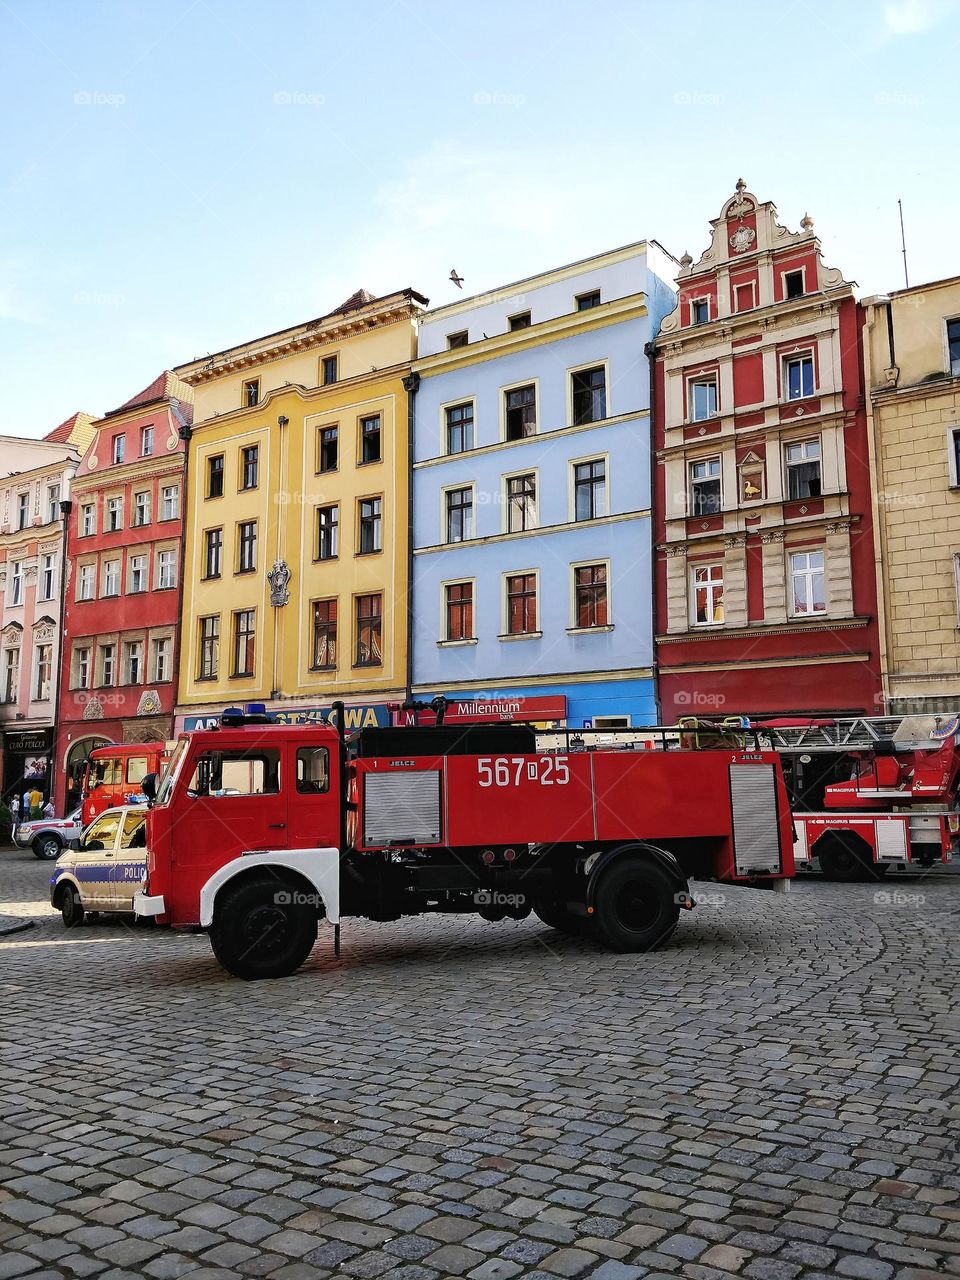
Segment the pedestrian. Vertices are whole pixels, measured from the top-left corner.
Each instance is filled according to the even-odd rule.
[[[42,815],[42,806],[43,800],[42,793],[35,785],[30,794],[30,814],[33,819],[39,819]]]
[[[30,817],[30,791],[29,788],[23,792],[21,813],[24,821],[27,821]]]
[[[19,824],[21,800],[17,794],[13,794],[10,799],[9,807],[11,812],[12,823],[11,836],[14,838]]]
[[[56,815],[55,808],[51,797],[49,798],[43,807],[42,812],[43,818],[48,819],[53,819]]]

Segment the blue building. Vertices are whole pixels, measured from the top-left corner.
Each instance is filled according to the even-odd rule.
[[[417,698],[441,693],[462,699],[526,701],[529,717],[576,727],[655,724],[652,635],[650,370],[645,347],[676,303],[672,283],[678,264],[654,241],[627,246],[427,313],[421,316],[414,402],[412,606],[412,681]]]

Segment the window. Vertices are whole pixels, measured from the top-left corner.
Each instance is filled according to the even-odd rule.
[[[447,336],[447,347],[451,350],[461,348],[468,345],[468,330],[453,332]]]
[[[188,793],[223,800],[238,796],[275,795],[280,792],[280,754],[277,749],[251,748],[207,752],[198,758],[196,769],[188,787]]]
[[[607,515],[605,462],[602,458],[574,464],[574,512],[576,521],[590,520]]]
[[[22,605],[24,596],[24,565],[22,561],[12,561],[10,565],[11,582],[10,587],[10,604],[14,606]]]
[[[606,417],[605,371],[602,366],[591,369],[574,372],[572,378],[573,421],[575,425],[583,425],[599,421]]]
[[[123,683],[134,685],[141,683],[142,677],[143,642],[138,640],[125,643],[124,648],[124,670]]]
[[[334,425],[320,429],[319,438],[319,460],[318,471],[322,473],[338,470],[338,427]]]
[[[59,519],[60,511],[60,484],[52,484],[47,487],[47,522],[53,523]]]
[[[91,671],[91,652],[90,647],[78,647],[74,652],[75,670],[75,688],[86,689],[90,687]]]
[[[949,370],[951,376],[956,377],[960,376],[960,318],[948,320],[946,325],[948,350]]]
[[[382,597],[379,593],[356,597],[356,656],[355,665],[360,666],[378,666],[382,664]]]
[[[600,290],[595,290],[576,296],[576,307],[577,311],[584,311],[598,307],[601,303],[601,295]]]
[[[94,534],[96,530],[96,510],[94,504],[84,504],[80,510],[80,536],[90,536]]]
[[[717,383],[716,378],[700,379],[689,382],[689,408],[690,418],[694,421],[703,421],[716,416],[718,407]]]
[[[239,551],[237,572],[241,573],[252,572],[256,570],[257,528],[257,521],[246,521],[240,523],[238,527],[238,545]]]
[[[26,528],[29,520],[29,510],[30,496],[28,490],[18,494],[17,501],[17,529],[21,530]]]
[[[174,588],[176,584],[176,569],[175,550],[165,550],[158,553],[157,562],[157,589],[164,589]]]
[[[51,644],[39,644],[36,649],[36,672],[34,688],[34,700],[46,700],[50,699],[52,667],[52,655],[53,649]]]
[[[151,519],[151,496],[150,491],[142,491],[134,494],[134,513],[133,524],[138,527],[149,524]]]
[[[382,541],[381,498],[362,499],[359,503],[359,537],[358,554],[368,554],[380,551],[382,547]]]
[[[691,323],[695,325],[703,324],[709,322],[710,316],[710,306],[709,299],[696,299],[691,302]]]
[[[803,269],[799,269],[785,273],[784,278],[784,294],[786,299],[792,299],[800,297],[805,293]]]
[[[381,460],[381,419],[379,414],[361,418],[361,463],[365,464]]]
[[[218,676],[220,615],[211,615],[199,618],[199,639],[200,645],[199,654],[198,679],[203,680],[214,679]]]
[[[77,591],[76,597],[78,601],[91,600],[94,596],[95,564],[89,563],[78,566]]]
[[[142,554],[131,557],[129,563],[129,593],[141,593],[146,591],[148,587],[147,556]]]
[[[54,596],[56,583],[56,554],[49,553],[43,555],[41,559],[40,588],[40,599],[46,601],[52,600]]]
[[[810,440],[788,443],[785,447],[785,454],[787,477],[787,497],[792,500],[821,497],[821,451],[819,438]]]
[[[13,703],[18,700],[19,686],[19,650],[9,648],[4,651],[3,688],[3,700],[7,703]]]
[[[244,407],[248,408],[257,406],[260,399],[260,379],[247,380],[243,384],[243,398],[242,403]]]
[[[811,551],[790,554],[790,567],[792,594],[792,612],[794,616],[805,616],[826,612],[824,557],[823,551]]]
[[[581,628],[604,627],[608,625],[607,570],[605,563],[575,567],[574,574],[575,606],[576,627]]]
[[[296,787],[297,793],[320,794],[329,792],[329,753],[326,747],[302,747],[297,750],[296,764],[297,770]]]
[[[246,490],[258,488],[259,456],[259,445],[245,446],[241,452],[241,489]]]
[[[801,355],[788,357],[784,361],[784,384],[787,400],[796,400],[811,396],[814,392],[814,370],[813,357],[809,352]]]
[[[338,355],[331,355],[323,358],[321,362],[321,379],[322,385],[330,385],[338,382]]]
[[[154,430],[153,426],[146,426],[141,429],[141,456],[151,456],[154,451]]]
[[[693,623],[698,626],[715,625],[722,624],[724,620],[723,592],[723,565],[719,563],[697,565],[692,570],[693,600]]]
[[[115,682],[115,661],[116,649],[113,643],[100,646],[100,686],[111,687]]]
[[[162,489],[161,520],[172,520],[179,518],[179,486],[169,486]]]
[[[317,669],[334,669],[337,664],[337,599],[327,599],[313,602],[313,653],[312,668]]]
[[[750,282],[735,286],[734,294],[735,308],[736,312],[742,312],[754,308],[754,284]]]
[[[507,477],[507,532],[522,532],[536,527],[536,478],[534,472],[519,476]]]
[[[716,457],[690,463],[690,514],[695,517],[716,515],[721,511],[721,459]]]
[[[338,504],[317,508],[317,552],[316,559],[321,560],[328,560],[338,558]]]
[[[102,596],[109,597],[120,595],[120,559],[105,561],[103,571],[103,583]]]
[[[505,391],[506,440],[517,440],[535,435],[537,427],[536,418],[536,389],[534,384]]]
[[[157,682],[168,682],[171,678],[171,659],[172,643],[169,637],[161,637],[152,640],[152,681]]]
[[[252,676],[254,672],[255,642],[255,609],[244,609],[234,613],[234,649],[233,672],[234,676]]]
[[[474,403],[470,401],[445,407],[446,441],[447,452],[452,454],[464,452],[474,447]]]
[[[141,811],[127,813],[123,820],[119,848],[124,849],[146,848],[146,815]],[[140,757],[130,759],[127,764],[127,782],[140,783],[147,772],[147,762],[145,758]],[[142,766],[143,772],[138,773]]]
[[[507,606],[507,633],[511,635],[534,634],[537,629],[537,586],[536,573],[518,574],[506,578]]]
[[[220,454],[209,458],[207,464],[207,498],[217,498],[222,496],[224,492],[224,455]]]
[[[120,464],[124,462],[125,456],[125,434],[118,434],[113,437],[112,446],[112,459],[114,464]]]
[[[445,584],[445,640],[456,641],[473,639],[473,582]]]
[[[508,318],[508,327],[509,331],[518,331],[531,326],[531,313],[527,311],[515,315]]]
[[[950,483],[951,487],[957,487],[960,483],[960,429],[954,429],[949,432],[950,450],[949,460]]]
[[[474,536],[473,527],[473,489],[471,485],[445,491],[446,519],[446,539],[447,543],[460,542],[470,539]]]
[[[122,527],[122,497],[113,497],[107,500],[107,531],[119,531]]]

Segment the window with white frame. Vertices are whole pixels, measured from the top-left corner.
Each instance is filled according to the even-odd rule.
[[[948,364],[949,372],[952,377],[960,377],[960,318],[953,318],[946,321],[946,333],[948,353]]]
[[[606,464],[604,457],[573,463],[574,518],[576,522],[601,518],[607,515]]]
[[[51,690],[53,645],[49,644],[37,644],[36,649],[33,699],[40,701],[49,699]]]
[[[148,587],[147,556],[142,554],[131,556],[129,563],[129,592],[133,594],[145,592]]]
[[[180,493],[178,485],[167,486],[162,489],[161,520],[172,520],[179,517]]]
[[[445,540],[449,543],[466,541],[474,536],[473,486],[464,486],[445,491]]]
[[[27,527],[29,519],[30,496],[29,491],[22,491],[17,496],[17,530],[21,530]]]
[[[784,295],[786,299],[793,299],[803,296],[805,291],[804,282],[804,270],[801,268],[784,273],[783,279],[784,285]]]
[[[154,451],[154,430],[153,426],[144,426],[141,430],[141,456],[151,456]]]
[[[91,563],[79,565],[77,573],[77,590],[76,597],[78,601],[92,600],[94,596],[95,576],[95,565]]]
[[[461,641],[474,639],[474,624],[473,617],[474,601],[472,580],[463,582],[449,583],[444,585],[444,609],[445,613],[443,639],[449,642]]]
[[[592,564],[575,566],[573,571],[574,609],[574,626],[578,629],[601,628],[609,624],[607,567],[606,563]]]
[[[785,445],[785,461],[787,477],[787,499],[794,500],[816,498],[821,496],[821,447],[819,437],[814,439],[790,442]]]
[[[161,550],[157,556],[157,589],[168,589],[176,586],[176,554],[174,550]]]
[[[107,499],[107,531],[117,531],[121,529],[122,525],[122,498],[118,496]]]
[[[139,640],[124,643],[124,683],[133,685],[140,684],[142,677],[143,642]]]
[[[47,521],[51,523],[59,520],[60,510],[60,483],[54,483],[47,486]]]
[[[12,606],[18,606],[23,603],[24,593],[24,562],[18,560],[10,563],[10,592],[9,601]]]
[[[786,399],[791,401],[809,397],[814,394],[814,364],[812,352],[804,352],[785,357],[783,361],[783,386]]]
[[[45,553],[41,559],[40,586],[40,599],[46,601],[52,600],[54,596],[56,587],[56,566],[57,558],[54,553]]]
[[[524,386],[504,391],[505,436],[509,442],[537,435],[536,384]]]
[[[689,470],[690,490],[690,514],[695,517],[710,516],[720,513],[722,502],[721,457],[712,457],[691,462]]]
[[[96,530],[96,509],[95,504],[82,504],[80,512],[80,535],[85,537],[93,535]]]
[[[606,416],[606,371],[603,365],[592,368],[579,370],[571,374],[571,388],[573,419],[573,425],[586,425],[603,420]]]
[[[74,687],[80,689],[86,689],[90,687],[91,679],[91,650],[89,646],[81,646],[74,649]]]
[[[826,612],[824,552],[819,550],[791,553],[789,558],[791,586],[791,611],[794,616],[808,616]]]
[[[691,568],[692,621],[695,626],[721,625],[724,621],[723,587],[724,569],[722,562],[696,564]]]
[[[692,299],[690,306],[691,320],[692,325],[698,325],[708,323],[710,318],[710,307],[709,298]]]
[[[104,686],[111,686],[115,683],[116,673],[116,647],[112,642],[100,646],[99,654],[100,666],[100,674],[99,685]]]
[[[151,494],[149,490],[145,490],[136,493],[134,496],[134,517],[133,524],[138,527],[149,524],[151,520]]]
[[[718,410],[718,387],[716,375],[710,377],[693,379],[688,383],[689,409],[689,416],[692,421],[703,421],[716,417]]]
[[[152,640],[152,681],[157,682],[165,682],[170,680],[171,674],[172,641],[169,637],[159,637]]]
[[[4,650],[3,679],[3,701],[8,704],[17,702],[19,695],[19,649],[10,647]]]
[[[507,510],[507,531],[512,533],[526,531],[536,527],[536,476],[534,472],[521,475],[507,477],[506,486]]]
[[[119,464],[124,462],[125,456],[125,434],[118,434],[113,437],[112,446],[112,459],[114,464]]]
[[[104,561],[102,596],[107,597],[119,595],[120,587],[120,559]]]
[[[948,432],[948,458],[949,480],[951,487],[960,487],[960,428],[951,428]]]
[[[451,454],[464,452],[474,448],[474,404],[472,400],[453,405],[446,406],[444,412],[446,436],[446,451]]]

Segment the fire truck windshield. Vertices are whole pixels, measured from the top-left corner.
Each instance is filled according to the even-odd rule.
[[[182,765],[189,743],[188,738],[182,737],[178,741],[168,766],[160,782],[157,792],[155,804],[160,805],[165,804],[176,781]]]

